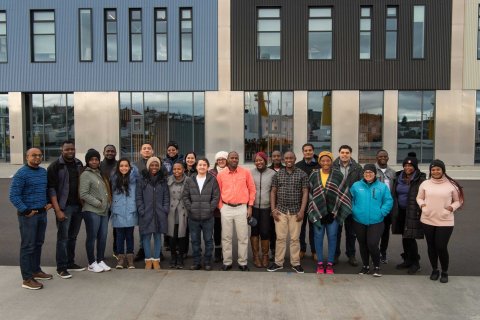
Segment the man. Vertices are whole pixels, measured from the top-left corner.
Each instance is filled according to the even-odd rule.
[[[319,169],[320,167],[318,162],[314,156],[314,147],[312,143],[307,143],[302,146],[303,159],[297,163],[296,162],[296,167],[301,169],[306,173],[308,178],[314,169]],[[300,239],[300,257],[302,260],[306,253],[306,227],[308,222],[309,230],[309,241],[313,260],[317,261],[316,250],[315,251],[313,224],[310,223],[307,218],[308,214],[305,213],[301,228]]]
[[[285,167],[278,172],[273,178],[272,182],[271,201],[272,214],[275,220],[276,236],[277,234],[275,262],[270,265],[266,270],[273,272],[283,268],[286,250],[286,239],[288,234],[290,234],[290,261],[293,270],[298,273],[305,273],[300,263],[300,249],[299,238],[301,227],[304,217],[308,199],[309,186],[307,173],[295,166],[296,157],[294,153],[290,151],[284,154]]]
[[[136,162],[133,164],[137,167],[139,175],[145,168],[146,170],[146,164],[149,158],[151,158],[154,154],[154,152],[152,144],[148,142],[146,142],[141,146],[140,153],[141,158]]]
[[[339,170],[343,174],[346,186],[349,190],[353,184],[363,178],[363,168],[351,157],[352,149],[349,145],[342,145],[339,149],[339,155],[333,164],[333,169]],[[353,226],[353,219],[351,214],[345,219],[344,223],[346,234],[346,254],[348,258],[348,261],[351,266],[358,266],[358,263],[355,257],[356,251],[355,246],[356,238]],[[341,253],[340,249],[341,245],[342,225],[339,225],[337,236],[337,243],[334,264],[338,264],[338,259]]]
[[[272,152],[271,156],[271,160],[272,162],[269,168],[277,172],[282,168],[284,168],[285,167],[282,162],[282,155],[280,151],[276,150]]]
[[[184,156],[181,154],[179,154],[179,148],[178,144],[174,141],[170,141],[167,145],[167,155],[163,160],[163,167],[165,168],[168,173],[168,175],[172,175],[173,164],[178,161],[184,161]]]
[[[282,162],[282,155],[280,151],[276,150],[272,152],[271,157],[272,164],[268,167],[276,172],[285,167]],[[271,256],[270,261],[274,261],[275,257],[275,248],[276,240],[275,225],[274,221],[273,216],[270,216],[270,250]]]
[[[76,152],[75,145],[73,140],[67,140],[62,143],[60,157],[48,166],[48,191],[51,202],[55,212],[57,225],[56,259],[57,265],[57,275],[65,280],[72,277],[69,271],[83,271],[86,269],[74,263],[75,255],[76,240],[80,229],[83,216],[81,212],[81,204],[78,191],[79,181],[79,177],[83,169],[83,165],[81,161],[75,157]]]
[[[40,266],[42,246],[44,242],[47,223],[47,212],[51,207],[48,200],[47,193],[47,171],[40,167],[43,156],[41,150],[36,148],[32,148],[27,151],[26,156],[27,164],[18,170],[14,176],[10,188],[10,193],[9,198],[11,202],[17,210],[21,240],[20,257],[20,267],[23,280],[22,287],[27,289],[34,290],[42,289],[44,285],[36,280],[47,280],[52,279],[52,275],[43,272]]]
[[[375,165],[376,167],[376,176],[378,180],[386,184],[391,193],[394,179],[396,175],[395,170],[388,166],[388,161],[389,159],[388,152],[382,149],[377,151],[376,158],[377,161]],[[390,231],[391,221],[391,213],[384,217],[384,230],[381,238],[380,247],[380,262],[384,264],[388,263],[388,261],[386,252],[388,247]]]
[[[100,164],[100,170],[103,176],[110,179],[115,172],[117,164],[116,156],[117,154],[116,148],[113,144],[108,144],[104,147],[103,154],[104,158]],[[114,258],[117,258],[117,254],[116,245],[117,237],[116,228],[113,228],[113,246],[112,250]],[[109,209],[109,216],[111,215],[111,211]]]
[[[220,190],[220,199],[219,206],[221,213],[222,235],[223,271],[229,271],[232,267],[232,240],[235,225],[238,244],[238,262],[240,271],[250,271],[247,265],[248,251],[248,225],[247,221],[252,215],[252,207],[254,203],[256,192],[254,180],[249,170],[238,166],[239,156],[236,151],[232,151],[228,154],[227,161],[228,170],[224,170],[217,174],[217,179]]]

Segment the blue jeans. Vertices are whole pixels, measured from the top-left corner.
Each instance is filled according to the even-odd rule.
[[[66,219],[63,221],[56,221],[57,225],[57,236],[56,251],[57,271],[66,271],[70,265],[74,264],[76,241],[80,229],[83,216],[81,212],[81,207],[78,205],[67,205],[64,211]]]
[[[88,263],[91,264],[96,261],[99,262],[104,260],[105,249],[106,247],[106,242],[108,231],[108,215],[102,216],[92,212],[87,211],[83,212],[85,222],[86,230],[87,235],[85,244],[87,253]],[[96,243],[97,255],[95,259],[95,252],[94,254],[95,243]]]
[[[114,228],[117,234],[116,247],[115,249],[118,254],[124,254],[125,252],[125,241],[127,249],[126,253],[134,253],[134,227],[124,227],[122,228]]]
[[[317,249],[317,255],[318,263],[323,262],[323,242],[325,230],[327,234],[328,246],[328,258],[327,262],[332,263],[334,262],[335,252],[336,248],[338,227],[338,223],[336,219],[330,224],[328,224],[319,226],[315,223],[313,227],[314,233],[315,248]]]
[[[40,263],[41,257],[42,246],[44,242],[47,223],[47,214],[45,210],[29,218],[22,216],[18,216],[19,226],[21,239],[20,258],[20,267],[23,280],[27,280],[32,278],[34,273],[41,271]]]
[[[213,250],[214,248],[213,237],[214,221],[214,217],[204,220],[198,220],[188,219],[188,223],[191,237],[193,254],[194,265],[201,265],[201,256],[200,252],[201,246],[201,234],[203,230],[203,237],[205,245],[204,264],[209,266],[211,263]]]
[[[158,259],[160,258],[161,246],[161,233],[149,233],[147,234],[143,234],[142,237],[143,248],[145,253],[145,259],[151,259],[149,258]],[[151,250],[151,238],[153,234],[154,242],[154,253],[152,257]]]

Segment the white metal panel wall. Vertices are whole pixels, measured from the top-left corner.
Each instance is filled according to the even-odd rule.
[[[10,164],[23,164],[24,162],[25,147],[24,138],[23,102],[23,97],[21,92],[10,92],[8,95],[9,119],[10,137]]]
[[[478,25],[478,19],[480,0],[469,0],[465,1],[464,12],[465,13],[464,18],[464,60],[463,64],[464,68],[463,79],[463,89],[469,90],[470,89],[480,89],[480,60],[477,60],[477,47]],[[454,9],[458,4],[455,0],[454,3],[456,3]],[[463,0],[458,0],[458,2],[463,2]]]
[[[342,145],[346,144],[351,146],[353,150],[352,155],[356,161],[358,158],[359,114],[359,91],[332,91],[332,151],[335,157],[338,155],[338,148]]]
[[[293,127],[294,131],[293,138],[294,138],[293,145],[293,150],[295,153],[297,161],[303,158],[302,149],[302,145],[306,143],[308,139],[307,127],[308,121],[308,91],[294,91],[294,101],[293,120],[294,122]],[[318,153],[319,149],[314,152]]]

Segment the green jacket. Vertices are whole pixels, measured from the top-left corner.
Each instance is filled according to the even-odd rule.
[[[88,167],[84,171],[80,176],[79,191],[80,200],[81,199],[83,204],[82,211],[87,211],[95,213],[103,216],[107,215],[108,210],[110,205],[110,200],[109,187],[106,183],[101,174],[99,170],[94,170]]]

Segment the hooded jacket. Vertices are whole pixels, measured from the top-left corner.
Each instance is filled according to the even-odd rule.
[[[129,176],[129,190],[128,197],[126,193],[120,193],[115,190],[115,185],[117,177],[116,174],[112,176],[112,198],[111,214],[112,227],[117,228],[132,227],[138,224],[138,216],[136,202],[136,188],[137,176],[136,169],[132,169]]]
[[[383,222],[385,216],[389,214],[393,205],[393,200],[390,192],[385,184],[375,179],[375,181],[371,183],[367,183],[363,178],[362,180],[355,182],[350,190],[351,193],[353,217],[355,221],[364,225],[371,225]]]

